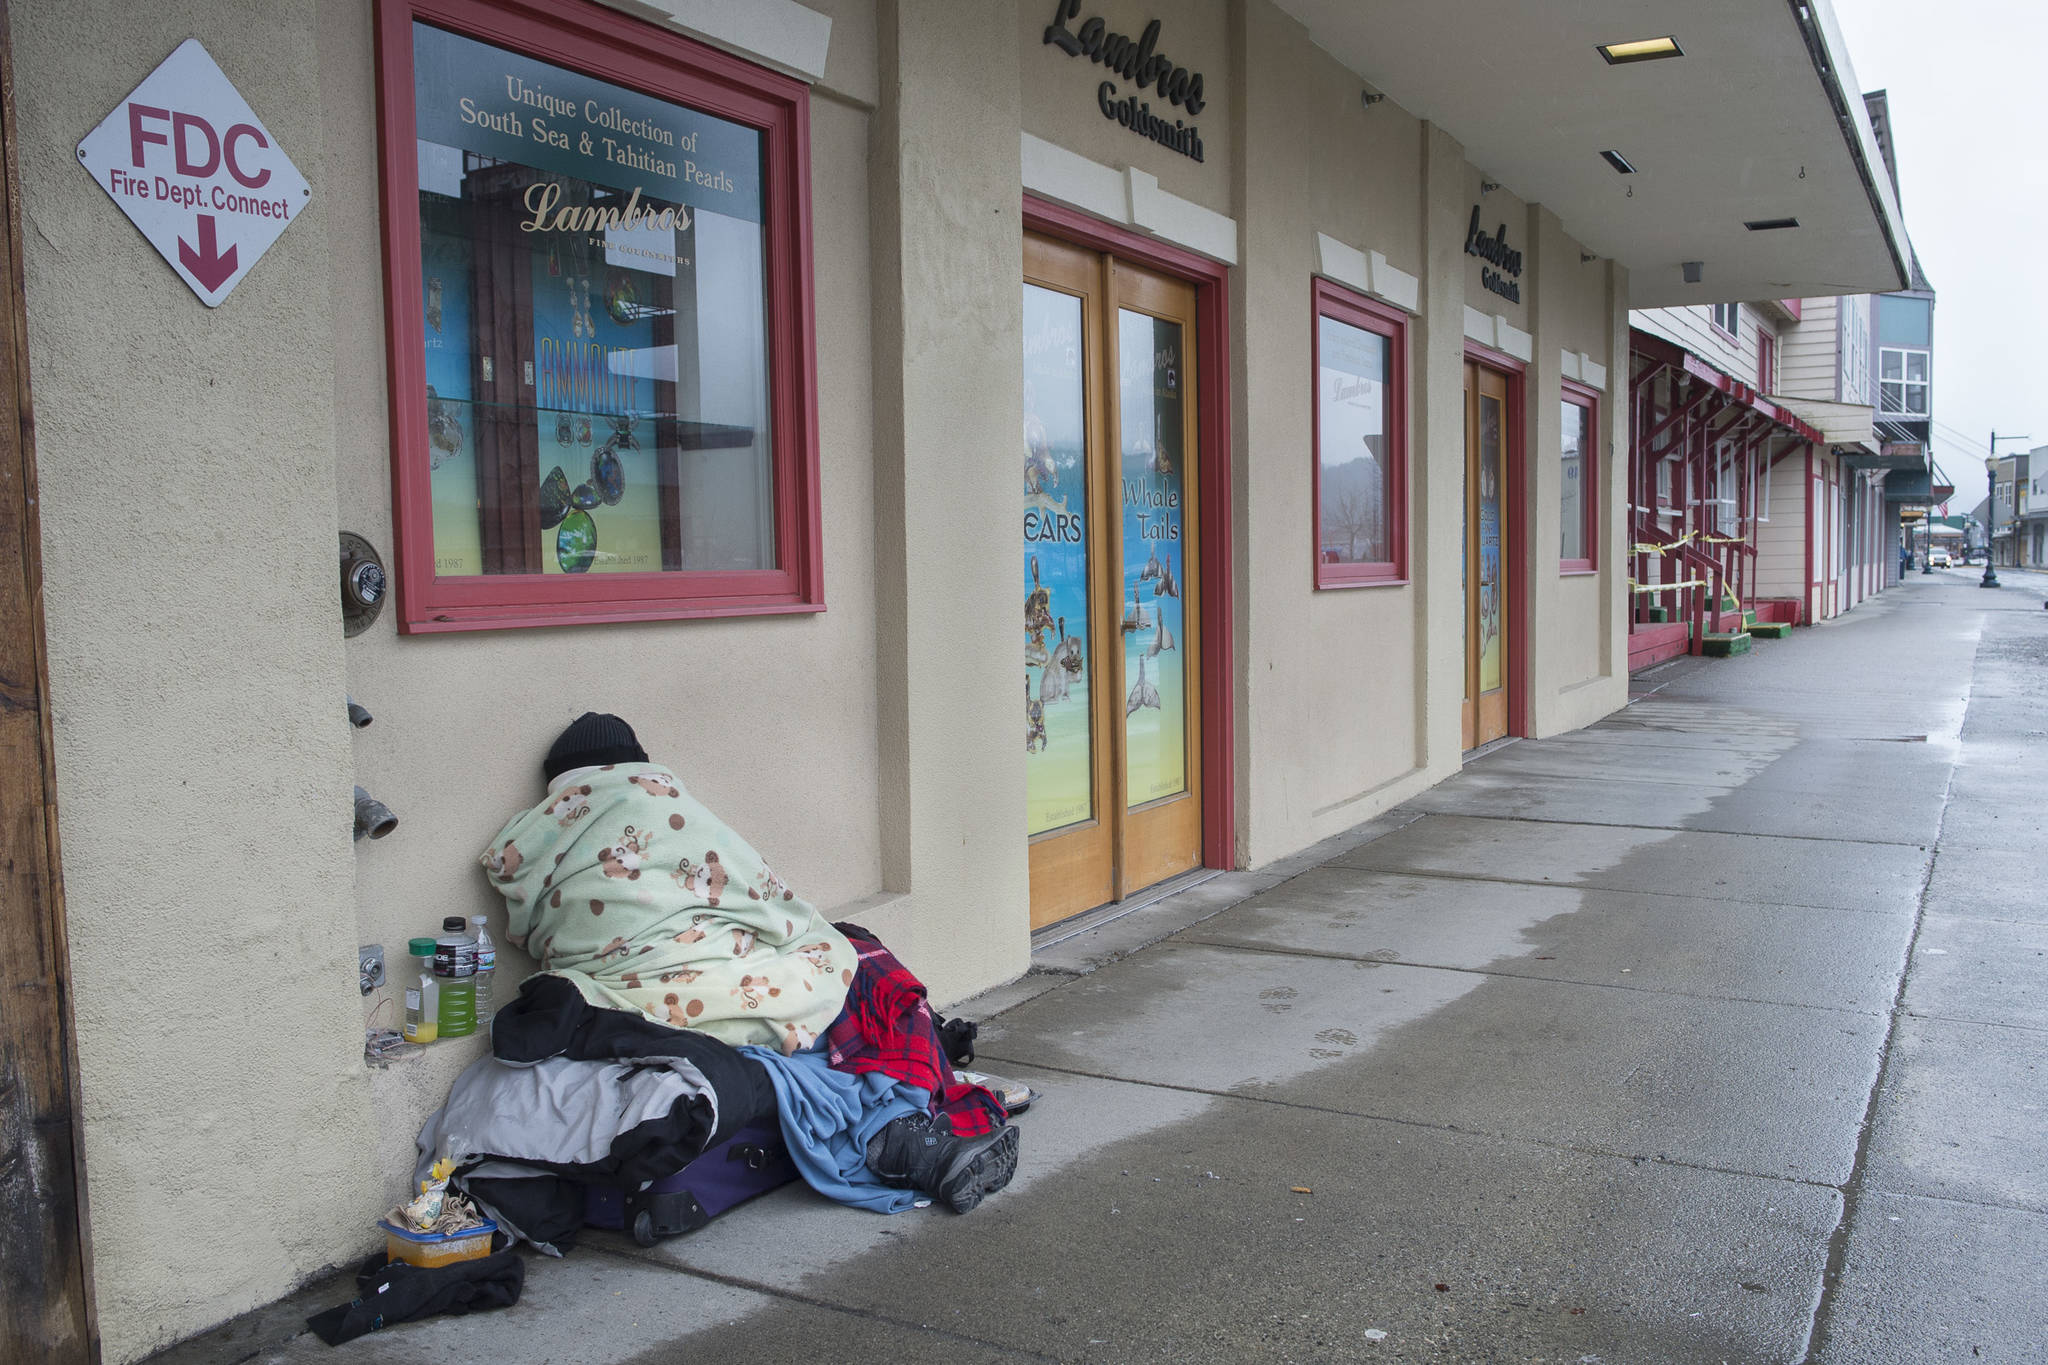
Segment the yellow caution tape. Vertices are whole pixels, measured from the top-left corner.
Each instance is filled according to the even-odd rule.
[[[1696,529],[1675,540],[1661,543],[1635,542],[1632,547],[1634,554],[1661,555],[1669,551],[1678,549],[1702,533]]]

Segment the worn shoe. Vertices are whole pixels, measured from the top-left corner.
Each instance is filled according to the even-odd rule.
[[[962,1138],[952,1133],[949,1120],[918,1113],[899,1117],[883,1127],[868,1143],[866,1164],[885,1184],[922,1191],[946,1202],[957,1213],[969,1212],[985,1197],[1005,1187],[1014,1174],[1018,1158],[1019,1130],[1012,1124],[980,1137]]]

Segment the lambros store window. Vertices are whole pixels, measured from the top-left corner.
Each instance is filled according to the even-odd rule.
[[[401,630],[418,631],[821,608],[808,256],[806,93],[800,84],[605,9],[568,5],[542,19],[471,0],[419,0],[380,11],[394,464],[399,522]]]

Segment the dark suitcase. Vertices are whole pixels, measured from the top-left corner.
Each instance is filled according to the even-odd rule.
[[[651,1246],[659,1239],[694,1231],[739,1204],[796,1180],[799,1174],[788,1153],[778,1123],[749,1124],[724,1142],[707,1149],[686,1167],[637,1191],[597,1185],[586,1186],[585,1224],[596,1227],[628,1230],[638,1245]]]

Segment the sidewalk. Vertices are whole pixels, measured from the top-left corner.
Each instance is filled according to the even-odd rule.
[[[161,1362],[1085,1361],[1829,1362],[2048,1360],[2048,841],[2048,615],[2031,580],[1993,593],[1958,575],[1916,575],[1848,616],[1726,661],[1677,660],[1640,677],[1632,706],[1587,731],[1502,747],[1401,809],[1275,866],[1228,875],[1040,950],[1029,977],[957,1011],[984,1020],[980,1064],[1036,1085],[1017,1183],[965,1218],[930,1210],[890,1219],[834,1207],[796,1186],[652,1251],[597,1233],[564,1262],[532,1261],[525,1300],[512,1311],[398,1327],[334,1350],[296,1331],[303,1313],[348,1296],[331,1283],[174,1349]]]

